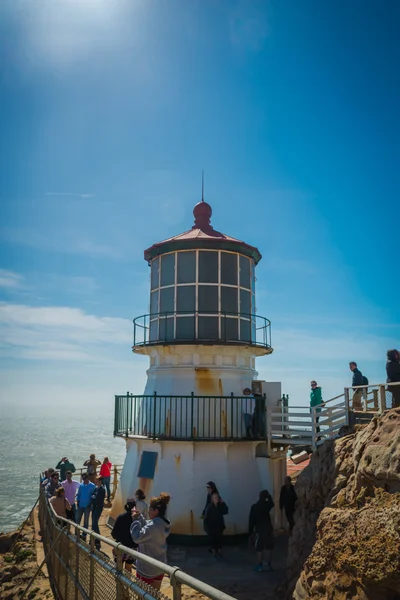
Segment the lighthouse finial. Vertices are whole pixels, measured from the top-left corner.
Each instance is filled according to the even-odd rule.
[[[200,201],[204,202],[204,168],[202,171],[202,200]]]

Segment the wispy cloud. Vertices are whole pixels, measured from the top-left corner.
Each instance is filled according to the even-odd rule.
[[[65,192],[53,192],[49,191],[44,194],[47,196],[55,196],[74,197],[87,198],[91,198],[95,197],[95,193],[85,193]]]
[[[122,351],[128,354],[132,339],[132,326],[130,320],[121,318],[109,317],[100,317],[87,313],[80,309],[69,307],[36,307],[20,304],[0,303],[0,354],[4,357],[9,357],[30,360],[82,360],[90,362],[104,360],[111,354],[110,349],[120,346]]]
[[[12,271],[0,269],[0,288],[10,290],[14,290],[21,289],[24,285],[24,278],[22,275]]]

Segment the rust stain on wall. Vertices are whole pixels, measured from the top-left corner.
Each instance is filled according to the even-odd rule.
[[[222,396],[223,396],[223,392],[222,381],[219,377],[218,381],[219,395]]]
[[[218,395],[218,382],[210,369],[206,368],[197,368],[195,371],[195,378],[199,394],[204,395]]]
[[[180,463],[181,459],[180,455],[175,455],[174,457],[175,463],[178,468],[180,467]]]
[[[147,497],[150,493],[152,489],[153,485],[153,480],[152,480],[148,478],[139,478],[139,488],[140,490],[141,488]]]
[[[227,437],[227,416],[225,410],[222,410],[221,413],[221,418],[223,434],[224,437]]]

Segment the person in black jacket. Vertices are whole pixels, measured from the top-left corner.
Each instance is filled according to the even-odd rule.
[[[203,510],[202,514],[202,518],[204,518],[207,507],[210,503],[211,501],[211,497],[213,493],[219,493],[216,485],[213,481],[209,481],[206,485],[207,492],[206,503]]]
[[[387,351],[387,363],[386,363],[387,381],[389,383],[400,382],[400,355],[398,350],[394,349]],[[400,384],[395,386],[388,386],[388,390],[392,393],[392,408],[400,407]]]
[[[254,532],[256,534],[255,545],[258,555],[258,564],[255,568],[256,571],[263,572],[263,551],[266,550],[267,560],[267,570],[272,570],[271,560],[274,541],[273,529],[270,512],[274,506],[273,499],[267,490],[262,490],[259,494],[259,498],[258,502],[252,505],[249,516],[249,539],[251,540]]]
[[[95,533],[100,534],[99,525],[99,520],[104,507],[105,496],[106,492],[105,486],[103,484],[103,479],[101,476],[97,476],[95,482],[96,487],[92,495],[91,501],[92,517],[92,529]],[[95,541],[95,545],[98,550],[100,550],[101,545],[99,540],[96,537]]]
[[[297,500],[297,495],[293,485],[291,482],[291,478],[287,476],[284,481],[284,484],[281,489],[279,502],[281,510],[284,509],[288,523],[289,523],[290,533],[291,534],[295,524],[293,515],[295,510],[295,504]]]
[[[136,505],[136,501],[128,501],[124,507],[126,512],[121,514],[116,519],[111,534],[114,539],[128,548],[137,549],[138,545],[133,540],[130,533],[130,527],[132,523],[132,510]],[[127,571],[132,572],[132,566],[134,563],[134,558],[128,554],[124,553],[123,552],[122,561]],[[114,558],[116,559],[114,550],[113,549]]]
[[[205,510],[204,521],[203,523],[205,532],[208,534],[210,540],[211,550],[214,557],[218,559],[222,558],[222,552],[221,554],[223,532],[225,528],[224,515],[228,514],[228,507],[222,500],[218,493],[214,492],[211,496],[211,501],[207,506]]]

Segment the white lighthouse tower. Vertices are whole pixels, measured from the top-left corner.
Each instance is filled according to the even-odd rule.
[[[270,321],[256,314],[255,289],[255,268],[261,257],[257,248],[214,230],[210,223],[212,207],[203,200],[194,207],[194,225],[190,230],[145,249],[144,257],[151,269],[150,313],[134,320],[133,352],[148,355],[150,363],[144,395],[116,396],[114,434],[126,438],[127,453],[111,516],[115,518],[128,498],[132,498],[137,487],[143,489],[147,497],[167,490],[172,496],[169,512],[172,539],[193,543],[193,536],[204,536],[201,517],[206,497],[206,482],[211,480],[216,483],[222,497],[229,507],[225,536],[235,536],[247,533],[248,511],[261,489],[267,489],[276,497],[285,474],[286,460],[269,458],[266,440],[265,405],[276,405],[281,397],[280,383],[256,382],[255,358],[271,353]],[[255,397],[249,393],[251,389],[261,392]]]

